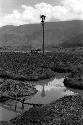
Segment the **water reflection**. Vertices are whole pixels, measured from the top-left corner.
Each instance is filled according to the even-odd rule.
[[[43,83],[42,87],[43,86],[41,94],[42,97],[45,97],[46,96],[45,91],[45,85]]]
[[[47,104],[51,102],[52,101],[57,100],[59,98],[63,97],[65,95],[70,95],[75,94],[73,92],[69,90],[70,91],[66,91],[66,88],[63,83],[64,79],[65,78],[56,79],[56,78],[52,80],[46,83],[47,82],[43,82],[39,85],[36,85],[35,87],[38,91],[38,93],[31,98],[32,99],[26,100],[26,102],[43,104]]]
[[[70,88],[66,88],[67,90],[68,92],[68,90],[74,92],[72,93],[78,94],[82,96],[82,100],[83,98],[83,90],[74,89]]]
[[[63,88],[61,87],[65,88],[63,83],[64,79],[65,78],[57,79],[55,78],[54,80],[50,81],[47,83],[42,83],[42,85],[39,85],[35,86],[36,89],[41,92],[45,93],[45,91],[51,91],[51,89],[55,89],[55,90]]]
[[[78,94],[70,90],[65,89],[64,91],[65,95],[68,95],[66,96],[75,94]]]
[[[24,96],[24,100],[23,103],[15,101],[9,100],[8,99],[7,106],[11,107],[10,108],[10,109],[6,109],[6,108],[2,106],[1,108],[0,106],[0,120],[10,120],[10,119],[15,117],[18,114],[16,113],[20,111],[22,112],[22,113],[32,107],[33,106],[24,104],[24,102],[27,103],[43,104],[47,104],[58,99],[59,98],[63,97],[65,95],[71,95],[76,94],[76,91],[70,90],[72,89],[67,89],[64,85],[63,83],[64,79],[65,78],[58,78],[60,79],[56,78],[58,79],[54,78],[56,79],[52,79],[46,82],[47,81],[40,82],[42,83],[37,82],[36,84],[37,84],[35,87],[38,91],[35,95],[31,97],[32,98],[26,96],[25,98]],[[14,111],[13,111],[12,109],[14,109]],[[15,112],[16,109],[17,112]],[[9,106],[8,104],[9,102]]]

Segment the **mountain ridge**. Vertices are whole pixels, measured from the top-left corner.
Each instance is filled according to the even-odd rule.
[[[29,47],[30,49],[34,48],[38,49],[36,48],[42,48],[42,28],[41,24],[24,24],[26,25],[16,26],[8,25],[10,26],[4,26],[0,28],[0,45],[1,47],[5,47],[9,46],[13,48],[18,48],[18,47],[20,48],[24,46],[26,46],[27,50]],[[74,21],[69,21],[53,22],[46,22],[45,25],[45,47],[52,46],[59,47],[63,46],[61,47],[67,47],[64,45],[62,45],[68,42],[68,44],[70,40],[71,46],[72,48],[72,43],[71,41],[75,42],[75,41],[71,39],[77,37],[78,37],[83,34],[83,21],[79,20],[72,20]],[[75,39],[78,39],[77,43],[78,41],[79,43],[79,39],[78,38]],[[83,37],[81,38],[82,40],[83,38]],[[68,48],[68,45],[67,46]]]

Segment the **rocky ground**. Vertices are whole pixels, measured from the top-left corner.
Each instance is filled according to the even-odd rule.
[[[1,102],[3,102],[8,99],[12,99],[10,98],[17,99],[15,98],[20,99],[22,97],[27,96],[31,96],[37,93],[37,91],[32,84],[27,83],[26,85],[25,82],[13,80],[12,79],[8,79],[4,80],[3,78],[3,81],[1,85],[0,86],[0,98]]]
[[[79,95],[72,95],[70,96],[66,96],[57,100],[58,101],[53,102],[50,104],[38,107],[39,106],[36,106],[32,108],[28,111],[27,111],[21,116],[10,121],[11,125],[12,125],[12,122],[15,125],[83,125],[83,101],[81,96]]]

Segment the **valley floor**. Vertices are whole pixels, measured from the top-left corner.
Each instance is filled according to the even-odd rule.
[[[78,68],[80,68],[80,74],[83,75],[83,53],[81,53],[73,51],[69,51],[67,52],[56,52],[46,53],[44,56],[40,53],[35,53],[37,54],[31,53],[24,53],[0,52],[0,77],[4,78],[4,81],[0,82],[0,89],[2,90],[3,87],[4,93],[5,96],[5,90],[9,89],[8,90],[6,94],[12,94],[13,97],[15,97],[16,93],[17,92],[19,91],[18,97],[21,94],[26,94],[25,91],[27,91],[30,89],[32,94],[34,94],[36,92],[33,86],[28,85],[27,87],[21,82],[29,80],[30,81],[36,81],[41,79],[45,79],[55,77],[56,72],[63,73],[68,73],[77,72]],[[78,124],[79,125],[83,125],[83,101],[81,96],[79,95],[73,95],[71,96],[67,96],[60,99],[50,104],[41,106],[42,105],[34,105],[30,110],[25,112],[23,115],[18,118],[11,120],[8,122],[1,122],[0,125],[45,125],[74,125]],[[19,87],[19,82],[12,84],[14,83],[10,80],[6,80],[8,79],[17,80],[19,81],[20,79],[21,83]],[[3,84],[4,83],[4,86],[2,86]],[[17,88],[17,91],[16,90],[15,88]],[[21,87],[24,86],[23,88]]]

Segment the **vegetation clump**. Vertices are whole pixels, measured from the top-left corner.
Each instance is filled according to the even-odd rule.
[[[77,70],[72,71],[70,75],[68,76],[66,76],[68,77],[64,79],[64,84],[66,87],[70,87],[76,89],[81,89],[82,91],[83,87],[83,72],[81,68],[77,68]]]
[[[45,53],[43,56],[42,53],[25,53],[5,52],[1,52],[0,55],[0,77],[13,79],[20,80],[31,80],[38,80],[46,78],[50,78],[55,76],[55,72],[64,73],[69,73],[73,71],[75,66],[77,66],[79,62],[83,65],[83,57],[82,53],[72,53],[68,51],[69,52],[45,52]]]
[[[12,98],[12,99],[16,99],[16,96],[18,100],[19,99],[24,96],[31,96],[37,93],[37,91],[33,86],[33,85],[27,83],[25,86],[25,83],[18,81],[14,80],[10,80],[8,79],[4,81],[0,87],[0,99],[2,103],[2,100],[5,101]]]

